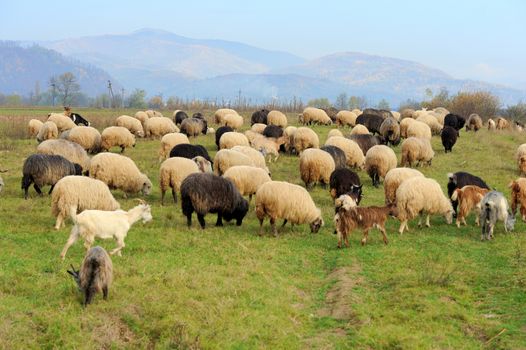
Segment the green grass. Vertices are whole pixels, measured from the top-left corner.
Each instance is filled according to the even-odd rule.
[[[308,225],[286,227],[276,239],[265,222],[267,235],[259,237],[253,205],[241,228],[230,223],[222,228],[214,228],[215,215],[206,215],[207,230],[198,229],[196,219],[192,228],[187,228],[180,207],[172,204],[161,207],[158,185],[158,140],[139,140],[136,148],[125,151],[150,178],[155,186],[147,201],[152,204],[154,220],[144,225],[139,223],[130,230],[122,257],[113,257],[114,281],[107,303],[97,296],[93,304],[83,310],[78,290],[65,270],[73,263],[77,268],[85,254],[81,241],[70,248],[65,263],[58,258],[69,233],[70,221],[66,229],[54,231],[49,196],[38,198],[32,188],[27,202],[20,189],[21,169],[24,159],[35,150],[36,141],[24,137],[26,121],[34,116],[44,119],[47,109],[0,109],[0,169],[9,169],[2,176],[6,184],[0,199],[0,348],[10,349],[19,348],[183,348],[246,349],[259,348],[454,349],[526,349],[526,225],[518,220],[514,234],[504,234],[501,222],[497,226],[495,240],[482,243],[472,215],[468,220],[469,226],[458,229],[440,217],[432,217],[431,228],[418,229],[413,221],[410,232],[398,236],[399,221],[388,220],[389,246],[384,246],[379,232],[372,231],[367,246],[360,246],[361,232],[353,232],[350,248],[337,250],[332,221],[333,207],[327,190],[316,187],[310,194],[323,213],[326,225],[318,234],[310,234]],[[437,179],[446,191],[446,172],[464,170],[480,175],[492,186],[510,195],[507,184],[518,175],[513,157],[516,146],[526,141],[526,137],[513,133],[489,133],[484,130],[476,134],[463,132],[452,154],[445,155],[438,136],[432,139],[436,154],[432,167],[419,169],[427,176]],[[300,184],[298,158],[284,155],[269,166],[274,178]],[[100,130],[119,115],[133,111],[81,110]],[[365,194],[363,205],[383,204],[383,188],[375,189],[364,172],[360,172]],[[215,155],[214,136],[209,134],[195,140]],[[136,201],[124,198],[121,191],[113,191],[124,210],[133,207]],[[330,127],[314,127],[323,143]],[[112,250],[115,242],[98,240],[97,244]]]

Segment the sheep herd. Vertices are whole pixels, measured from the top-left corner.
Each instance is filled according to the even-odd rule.
[[[51,185],[51,212],[56,218],[55,229],[61,229],[69,216],[75,224],[61,254],[63,259],[69,247],[79,238],[83,238],[88,250],[97,238],[115,238],[118,246],[109,253],[121,255],[127,231],[139,220],[147,222],[152,219],[150,206],[143,201],[133,209],[124,212],[110,190],[121,190],[125,196],[139,194],[147,196],[152,192],[152,182],[128,156],[107,152],[118,146],[123,154],[141,138],[160,138],[159,155],[159,185],[161,192],[161,205],[165,204],[165,192],[171,189],[173,201],[177,204],[179,192],[182,211],[190,227],[194,211],[201,228],[206,228],[205,217],[208,213],[217,214],[216,226],[223,226],[223,220],[242,225],[254,195],[254,210],[260,224],[259,235],[263,234],[264,219],[269,218],[272,234],[277,235],[276,221],[282,218],[283,224],[308,224],[314,234],[325,224],[322,215],[309,193],[315,185],[329,186],[329,194],[334,201],[335,213],[333,219],[339,247],[347,243],[352,230],[363,229],[362,245],[366,243],[369,229],[379,228],[387,245],[386,221],[390,215],[400,221],[399,234],[409,229],[408,221],[420,217],[419,224],[430,225],[429,215],[443,215],[449,224],[456,215],[456,225],[466,224],[466,216],[474,210],[482,227],[482,239],[491,239],[496,222],[503,220],[505,231],[513,230],[514,218],[519,205],[523,221],[526,217],[526,179],[520,178],[510,184],[512,195],[511,210],[503,193],[492,191],[481,178],[468,173],[460,172],[448,175],[448,196],[443,193],[437,181],[426,177],[412,166],[431,166],[435,153],[431,144],[432,135],[440,135],[445,152],[451,152],[463,128],[475,132],[483,127],[482,118],[474,113],[466,118],[441,108],[416,110],[406,109],[400,112],[372,109],[328,113],[322,109],[308,107],[297,117],[302,126],[291,126],[287,116],[279,111],[262,109],[251,114],[250,129],[240,132],[247,121],[233,109],[219,108],[209,120],[215,121],[216,130],[210,127],[207,119],[201,112],[190,116],[182,110],[174,111],[171,119],[156,111],[139,111],[134,116],[120,115],[113,124],[100,132],[81,116],[68,109],[63,113],[50,113],[45,123],[34,118],[28,122],[28,134],[39,142],[35,152],[24,161],[21,184],[26,200],[31,183],[40,196],[42,186]],[[91,301],[93,290],[102,291],[107,296],[107,288],[111,280],[111,259],[101,247],[90,249],[80,272],[73,269],[70,273],[83,288],[86,304]],[[281,153],[299,156],[299,176],[305,187],[283,181],[273,181],[268,163],[279,161]],[[364,170],[376,188],[384,181],[385,206],[359,207],[363,192],[358,170]],[[206,148],[198,144],[199,136],[214,133],[218,151],[212,160]],[[521,176],[526,174],[526,143],[517,148],[516,159]],[[321,146],[318,134],[311,128],[312,124],[338,126],[329,131],[327,140]],[[519,127],[500,117],[487,123],[489,130]],[[85,275],[107,275],[100,287],[86,286]],[[102,259],[97,266],[107,267],[103,274],[87,262],[91,259]],[[401,144],[400,164],[392,147]],[[4,184],[0,177],[0,190]]]

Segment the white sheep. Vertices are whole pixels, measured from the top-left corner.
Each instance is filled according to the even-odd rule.
[[[55,123],[57,127],[59,132],[63,132],[63,131],[71,129],[77,125],[68,117],[63,114],[53,113],[49,113],[47,121],[51,121]]]
[[[440,124],[436,117],[429,113],[424,113],[426,114],[421,114],[416,120],[424,123],[428,125],[431,131],[432,135],[439,135],[443,127],[443,124]]]
[[[430,140],[431,140],[432,136],[431,128],[426,124],[420,121],[415,120],[415,121],[408,126],[407,131],[407,137],[415,137],[426,138]]]
[[[149,118],[158,117],[164,117],[162,113],[158,111],[154,110],[148,110],[144,112],[148,115]]]
[[[342,132],[340,130],[336,129],[332,129],[332,131],[331,129],[327,135],[327,139],[328,138],[335,136],[338,136],[342,137],[344,136]]]
[[[341,149],[345,154],[348,166],[352,167],[363,168],[365,160],[365,157],[362,150],[356,142],[347,138],[338,136],[335,136],[328,139],[324,144],[327,145],[335,146]]]
[[[273,161],[272,160],[272,156],[274,156],[274,161],[278,161],[277,160],[279,156],[279,152],[280,146],[284,144],[287,138],[282,136],[278,138],[264,137],[256,138],[251,142],[252,147],[261,152],[262,152],[265,157],[269,156],[269,162]]]
[[[144,122],[144,129],[145,137],[161,137],[169,133],[179,132],[180,131],[173,121],[168,118],[160,117],[151,117]]]
[[[264,157],[263,153],[249,146],[243,146],[239,145],[232,148],[231,147],[232,150],[240,152],[251,158],[252,161],[254,166],[263,169],[269,174],[270,174],[270,172],[266,164],[265,155]]]
[[[402,234],[406,228],[409,230],[408,221],[420,215],[419,224],[421,227],[423,214],[427,214],[426,219],[426,226],[430,227],[429,219],[431,214],[440,214],[445,216],[448,224],[452,222],[453,209],[450,200],[444,195],[440,186],[436,180],[422,177],[413,177],[405,180],[401,183],[396,192],[396,202],[399,213],[398,217],[401,222],[399,233]]]
[[[101,180],[113,189],[121,189],[125,194],[125,198],[128,193],[133,193],[142,192],[143,195],[150,195],[152,184],[146,175],[140,172],[132,159],[122,155],[111,153],[101,153],[92,157],[88,175],[93,178]]]
[[[254,132],[259,134],[263,134],[264,129],[268,126],[265,124],[260,123],[256,123],[252,125],[250,130]]]
[[[211,163],[204,158],[199,156],[191,159],[180,157],[172,157],[165,160],[160,167],[160,178],[159,182],[161,191],[161,205],[164,205],[164,199],[165,193],[169,187],[172,189],[172,196],[175,204],[177,201],[177,193],[179,190],[182,182],[189,174],[200,172],[211,172]]]
[[[243,117],[237,114],[229,113],[231,114],[226,114],[222,119],[221,125],[226,126],[228,126],[235,130],[236,130],[240,129],[243,125],[244,121]]]
[[[109,210],[116,210],[120,208],[119,203],[115,200],[108,187],[104,182],[84,176],[75,176],[74,175],[64,177],[57,182],[52,193],[52,200],[51,205],[52,213],[56,218],[55,229],[60,229],[60,227],[65,226],[64,221],[67,216],[70,216],[73,220],[78,213],[88,209]]]
[[[87,151],[91,153],[96,153],[100,150],[101,146],[101,135],[98,130],[90,126],[77,126],[69,130],[68,138],[67,139],[80,145]]]
[[[288,122],[287,118],[285,114],[277,110],[273,110],[268,113],[267,117],[267,121],[268,125],[274,125],[278,126],[282,128],[286,128],[288,124]]]
[[[426,138],[414,137],[410,137],[403,141],[401,148],[402,157],[401,158],[401,166],[407,166],[411,167],[415,161],[417,165],[421,165],[426,164],[430,166],[435,153],[432,148],[430,140]]]
[[[286,152],[291,153],[294,147],[294,135],[298,128],[294,126],[289,126],[284,129],[283,134],[286,138],[286,140],[284,146]]]
[[[149,119],[149,117],[147,113],[143,111],[139,111],[135,113],[134,118],[135,118],[140,121],[143,127],[144,127],[145,122]]]
[[[152,221],[151,206],[143,202],[142,203],[126,212],[122,210],[111,211],[93,210],[86,210],[76,216],[69,238],[60,255],[63,261],[70,246],[74,244],[81,236],[85,241],[84,245],[88,251],[96,238],[107,239],[115,238],[118,246],[110,252],[110,255],[117,254],[118,256],[122,255],[121,251],[125,246],[124,240],[129,230],[133,224],[140,220],[144,223]]]
[[[496,124],[494,120],[490,118],[489,120],[488,118],[488,130],[496,130]]]
[[[181,133],[170,133],[164,135],[161,139],[161,144],[159,152],[159,161],[165,159],[169,154],[172,148],[179,144],[189,144],[190,142],[187,136]]]
[[[115,121],[115,126],[125,127],[127,129],[133,134],[137,137],[144,137],[144,131],[143,126],[140,120],[127,115],[120,115]]]
[[[28,133],[29,137],[36,137],[38,134],[40,130],[43,125],[43,122],[37,119],[31,119],[28,123],[27,130],[28,128]],[[57,128],[57,132],[58,134],[58,130]]]
[[[407,138],[407,130],[409,126],[413,124],[416,120],[412,118],[405,118],[401,120],[400,125],[400,136],[403,138]]]
[[[248,139],[244,134],[236,132],[227,132],[220,136],[221,137],[219,141],[219,148],[222,149],[229,149],[233,147],[238,145],[249,146],[250,144]]]
[[[255,207],[256,215],[260,223],[259,235],[263,235],[263,222],[266,216],[270,217],[270,222],[274,236],[278,234],[275,224],[276,220],[281,218],[284,219],[282,227],[289,221],[293,224],[302,224],[306,223],[310,224],[311,232],[316,233],[324,224],[320,209],[316,207],[311,197],[305,188],[291,183],[279,181],[271,181],[261,185],[256,194],[256,203]]]
[[[135,137],[127,128],[118,126],[111,126],[104,129],[101,135],[101,150],[106,151],[110,150],[112,147],[117,146],[121,148],[121,154],[127,148],[131,147],[135,147],[136,140]]]
[[[249,195],[249,203],[253,196],[261,185],[267,182],[272,181],[266,170],[256,167],[242,165],[240,166],[233,166],[229,168],[224,172],[223,177],[230,179],[234,184],[243,197],[244,196]]]
[[[368,150],[365,156],[365,169],[368,174],[371,178],[373,182],[373,186],[378,187],[380,182],[380,178],[384,178],[388,171],[397,167],[397,159],[396,155],[392,149],[387,146],[383,145],[375,145]]]
[[[400,121],[401,115],[401,113],[397,111],[391,111],[392,116],[396,119],[394,120]]]
[[[309,124],[315,123],[313,124],[331,125],[332,121],[325,111],[321,109],[312,107],[308,107],[303,110],[303,112],[300,117],[300,121],[304,124]]]
[[[53,121],[46,121],[42,126],[39,131],[36,137],[38,142],[41,142],[46,140],[55,139],[58,137],[58,129],[56,125]]]
[[[229,149],[222,149],[217,152],[214,158],[214,173],[221,176],[229,168],[233,166],[240,165],[245,165],[254,166],[252,159],[248,156],[240,152]]]
[[[222,108],[217,110],[216,111],[214,114],[215,123],[218,124],[222,124],[224,116],[225,116],[228,114],[238,114],[235,110],[226,108]]]
[[[293,135],[293,141],[292,143],[295,150],[298,154],[304,150],[310,148],[319,148],[319,138],[317,134],[311,129],[307,127],[300,127],[296,129]]]
[[[300,173],[302,181],[304,182],[307,189],[313,188],[311,187],[317,183],[320,182],[324,188],[329,183],[330,177],[335,168],[335,163],[333,157],[328,152],[318,149],[311,148],[303,151],[300,155]]]
[[[357,115],[354,113],[350,111],[344,110],[340,111],[336,114],[336,124],[343,127],[347,126],[354,127],[356,124]]]
[[[248,130],[243,133],[246,137],[251,145],[253,141],[258,138],[265,137],[261,134],[263,133],[259,133],[252,130]]]
[[[47,140],[38,145],[36,151],[41,154],[59,155],[65,158],[71,162],[78,164],[82,167],[83,171],[88,171],[90,163],[90,159],[87,153],[79,144],[63,139],[58,139],[56,140]]]
[[[389,170],[385,176],[384,183],[385,205],[396,203],[396,191],[402,182],[407,179],[413,177],[424,177],[424,175],[419,171],[415,169],[402,167]]]
[[[350,135],[366,135],[370,134],[370,133],[366,126],[365,126],[361,124],[356,124],[352,129],[350,133]]]

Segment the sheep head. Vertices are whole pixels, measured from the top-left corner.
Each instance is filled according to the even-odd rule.
[[[321,216],[321,215],[318,217],[312,222],[310,224],[311,233],[317,233],[322,226],[324,226],[324,222]]]

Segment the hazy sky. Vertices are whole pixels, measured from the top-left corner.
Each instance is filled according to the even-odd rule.
[[[238,41],[264,48],[288,51],[306,58],[312,58],[340,51],[355,51],[412,60],[443,70],[455,77],[489,81],[526,89],[526,0],[478,1],[447,0],[433,1],[363,1],[302,1],[268,0],[256,2],[250,1],[135,1],[86,1],[58,0],[46,1],[2,0],[0,4],[0,40],[44,40],[103,34],[124,34],[144,27],[164,29],[187,37]]]

